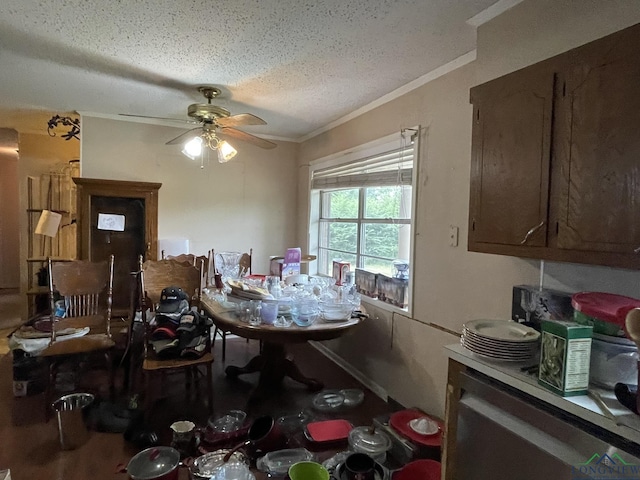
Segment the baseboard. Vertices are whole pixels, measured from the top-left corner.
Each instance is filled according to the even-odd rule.
[[[385,389],[370,379],[352,365],[339,356],[334,352],[319,342],[311,341],[307,343],[310,344],[324,355],[364,385],[380,398],[385,401],[388,401],[388,395]]]

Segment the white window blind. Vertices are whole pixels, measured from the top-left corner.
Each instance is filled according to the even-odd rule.
[[[312,183],[312,189],[317,190],[375,186],[412,185],[412,178],[414,145],[409,145],[404,147],[367,157],[347,164],[319,169],[313,172]]]

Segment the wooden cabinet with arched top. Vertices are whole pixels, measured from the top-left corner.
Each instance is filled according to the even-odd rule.
[[[114,310],[126,312],[130,303],[131,272],[137,269],[138,254],[150,259],[157,259],[158,243],[158,192],[161,184],[157,183],[81,178],[72,179],[77,186],[77,258],[98,261],[108,258],[112,253],[115,257],[114,290]]]

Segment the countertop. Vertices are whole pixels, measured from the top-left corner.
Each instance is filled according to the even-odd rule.
[[[587,395],[568,397],[561,397],[538,385],[536,376],[524,372],[520,369],[531,364],[513,362],[493,361],[477,355],[458,344],[444,346],[448,357],[487,376],[523,392],[537,399],[561,409],[566,412],[615,434],[627,440],[640,444],[640,416],[633,413],[620,404],[616,398],[613,391],[591,386],[589,390],[599,393],[604,402],[615,417],[616,421],[607,417],[593,399]]]

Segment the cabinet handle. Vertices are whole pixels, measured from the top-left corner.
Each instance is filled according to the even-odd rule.
[[[636,254],[640,253],[640,247],[638,247],[633,250],[635,254]]]
[[[520,243],[522,245],[526,244],[530,237],[538,230],[545,225],[545,221],[542,221],[537,225],[531,228],[526,234],[524,238]]]

